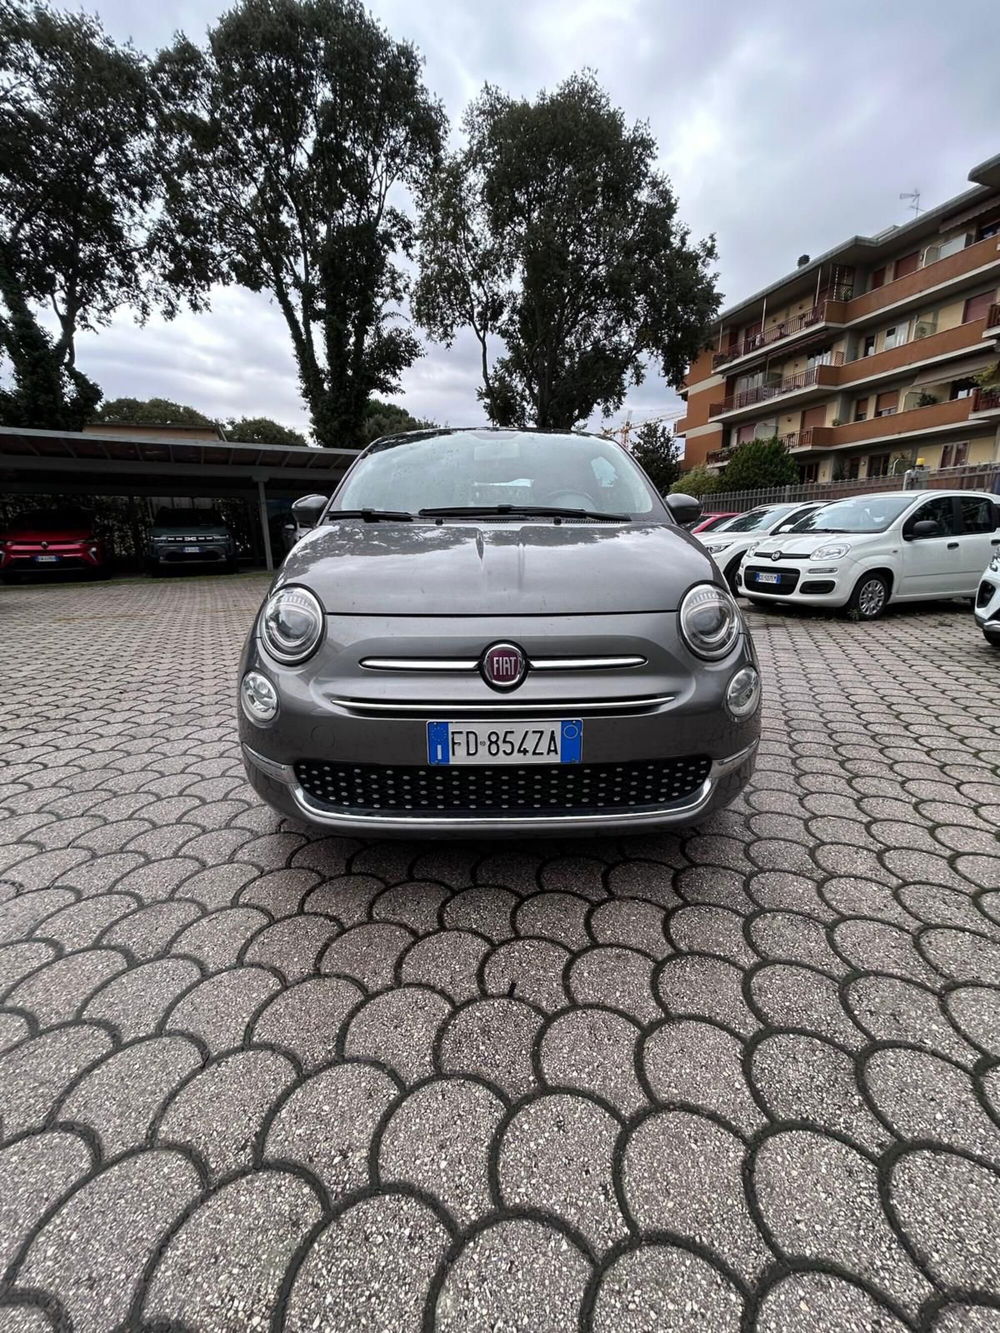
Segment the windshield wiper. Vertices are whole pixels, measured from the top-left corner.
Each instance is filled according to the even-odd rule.
[[[420,517],[459,517],[505,515],[536,517],[575,518],[610,521],[630,521],[631,515],[620,513],[608,513],[578,508],[502,504],[490,506],[457,506],[430,508],[424,508],[418,511]]]
[[[366,522],[389,521],[413,521],[413,515],[406,511],[396,511],[367,508],[361,509],[327,511],[324,521],[328,522],[344,518],[359,518]]]
[[[803,533],[840,534],[846,534],[849,530],[821,527],[816,528],[802,529]]]

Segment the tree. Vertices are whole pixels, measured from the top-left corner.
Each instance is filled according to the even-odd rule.
[[[459,329],[470,328],[479,342],[482,385],[478,393],[493,423],[566,429],[590,419],[598,405],[607,416],[620,407],[628,385],[641,383],[650,360],[676,385],[703,344],[720,300],[708,268],[716,253],[713,239],[694,244],[677,218],[677,203],[667,179],[655,170],[657,146],[646,125],[628,126],[589,73],[574,75],[551,94],[542,93],[534,103],[514,99],[488,85],[464,116],[467,146],[448,158],[422,195],[420,266],[413,299],[414,316],[433,338],[450,345]]]
[[[156,397],[145,400],[128,397],[123,397],[105,401],[94,414],[94,421],[107,424],[136,424],[214,426],[214,422],[195,408]]]
[[[78,330],[99,328],[124,304],[143,312],[154,294],[170,305],[169,283],[154,292],[146,271],[146,224],[157,192],[152,103],[146,59],[129,46],[116,46],[91,15],[56,13],[26,0],[0,0],[0,348],[13,382],[0,396],[0,416],[8,424],[57,429],[80,429],[100,399],[100,389],[77,369],[75,342]],[[39,307],[52,311],[58,328],[51,335],[39,321]]]
[[[433,423],[415,418],[408,412],[399,406],[372,398],[366,407],[362,441],[366,444],[384,436],[396,433],[431,428]]]
[[[663,423],[647,422],[638,429],[636,441],[631,450],[633,456],[647,474],[661,495],[667,493],[680,475],[680,444]]]
[[[727,491],[741,491],[763,489],[795,484],[799,481],[798,469],[785,444],[777,436],[766,439],[754,439],[736,447],[728,459],[724,475],[724,484]]]
[[[671,493],[683,493],[698,498],[717,492],[720,488],[720,481],[718,475],[702,465],[684,472],[676,482],[670,488]]]
[[[397,258],[411,253],[415,224],[397,203],[399,186],[417,188],[439,157],[446,122],[443,111],[421,83],[421,59],[412,46],[394,41],[355,0],[240,0],[210,32],[206,51],[182,37],[156,60],[155,77],[164,105],[162,128],[168,160],[165,217],[156,237],[174,272],[191,274],[204,287],[218,280],[272,295],[286,321],[315,434],[321,445],[346,445],[362,439],[366,403],[372,393],[397,391],[399,374],[422,354],[419,340],[400,322],[399,307],[408,285]]]
[[[286,427],[266,417],[231,419],[226,423],[226,432],[228,439],[237,442],[245,442],[300,447],[305,447],[308,443],[304,435],[294,429]]]

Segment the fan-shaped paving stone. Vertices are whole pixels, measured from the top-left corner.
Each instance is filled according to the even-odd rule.
[[[908,1333],[908,1328],[864,1288],[841,1277],[822,1272],[803,1271],[788,1275],[771,1287],[761,1302],[755,1327],[757,1333]]]
[[[741,1041],[712,1024],[688,1019],[667,1021],[646,1037],[642,1047],[642,1065],[653,1096],[658,1102],[695,1104],[728,1120],[745,1134],[762,1125],[764,1117],[754,1102],[744,1079],[742,1068],[743,1046]]]
[[[402,925],[418,934],[425,934],[436,929],[441,908],[451,895],[451,890],[442,885],[415,881],[407,881],[384,890],[372,903],[371,913],[374,920],[394,922]]]
[[[272,1044],[292,1051],[307,1072],[334,1058],[341,1029],[348,1015],[363,998],[363,993],[357,985],[342,978],[325,977],[307,979],[281,991],[269,1000],[254,1023],[250,1036],[254,1044]]]
[[[962,1063],[971,1064],[976,1058],[976,1051],[957,1034],[942,1014],[938,997],[922,987],[896,977],[874,975],[861,977],[850,983],[846,993],[845,1004],[859,1026],[879,1041],[908,1043],[925,1047]]]
[[[547,939],[528,938],[507,941],[492,949],[483,966],[483,988],[487,994],[518,998],[548,1011],[565,1007],[568,1001],[562,980],[563,970],[570,953],[564,946]]]
[[[28,940],[23,942],[6,944],[0,948],[0,994],[12,990],[20,981],[57,956],[57,946],[47,941],[37,940]]]
[[[880,1113],[902,1137],[934,1140],[996,1159],[1000,1156],[1000,1129],[979,1106],[968,1073],[931,1053],[903,1048],[888,1048],[876,1051],[868,1058],[864,1074],[872,1102]]]
[[[16,1275],[19,1286],[43,1288],[53,1293],[66,1309],[75,1333],[106,1333],[124,1320],[146,1262],[176,1217],[197,1197],[201,1185],[196,1170],[181,1153],[174,1151],[145,1151],[107,1167],[66,1202],[36,1235]]]
[[[193,955],[211,972],[230,967],[236,963],[241,950],[249,939],[268,925],[268,918],[262,911],[249,907],[233,907],[210,912],[181,930],[170,943],[171,954]]]
[[[978,908],[976,900],[966,894],[940,886],[918,885],[904,885],[899,891],[899,900],[917,920],[925,924],[935,926],[952,926],[990,934],[992,924]]]
[[[439,1050],[439,1067],[445,1073],[476,1076],[500,1088],[513,1098],[533,1090],[535,1084],[532,1051],[542,1021],[541,1014],[517,999],[491,998],[475,1001],[456,1012],[448,1021],[442,1032]]]
[[[41,1125],[50,1109],[66,1087],[89,1065],[112,1048],[112,1039],[103,1029],[85,1024],[76,1024],[37,1035],[6,1051],[0,1058],[0,1123],[4,1136],[8,1138],[22,1131]]]
[[[697,953],[721,956],[741,967],[756,961],[755,956],[745,941],[742,929],[743,919],[739,914],[720,907],[698,905],[683,907],[669,917],[669,934],[678,950],[685,953]]]
[[[65,888],[46,888],[33,892],[28,892],[0,904],[0,943],[17,940],[31,933],[41,921],[52,915],[59,909],[76,902],[76,894]]]
[[[29,1037],[32,1032],[32,1028],[25,1016],[14,1012],[5,1012],[0,1009],[0,1054]]]
[[[766,1036],[756,1047],[752,1055],[751,1072],[754,1086],[775,1120],[805,1120],[852,1139],[873,1153],[881,1152],[891,1143],[892,1137],[870,1112],[858,1088],[853,1059],[838,1048],[818,1038],[796,1033],[777,1032]]]
[[[28,1304],[3,1304],[3,1298],[0,1298],[0,1333],[54,1333],[56,1326],[41,1308]]]
[[[385,881],[373,876],[356,874],[338,877],[305,890],[301,910],[335,918],[345,929],[368,921],[373,901],[386,889]],[[266,898],[274,900],[277,895],[287,902],[290,892],[283,888],[279,896],[270,885],[275,879],[295,876],[301,880],[308,874],[311,883],[315,881],[315,875],[310,872],[295,870],[284,870],[263,878],[258,885],[251,886],[256,901],[277,916],[289,915],[288,911],[279,911],[265,900],[264,886],[268,885]]]
[[[677,955],[666,960],[658,976],[657,989],[661,1002],[671,1016],[707,1018],[733,1029],[742,1035],[748,1034],[760,1024],[747,1005],[742,994],[743,971],[722,959],[690,955]]]
[[[368,1153],[377,1126],[400,1090],[387,1073],[363,1063],[339,1064],[312,1075],[283,1102],[271,1122],[263,1147],[264,1156],[275,1161],[293,1161],[307,1168],[322,1180],[334,1199],[368,1182]]]
[[[493,1333],[500,1328],[506,1333],[568,1333],[577,1328],[580,1308],[592,1266],[580,1250],[559,1231],[531,1219],[504,1220],[478,1233],[468,1241],[448,1271],[436,1301],[434,1333]]]
[[[276,1052],[249,1050],[234,1053],[206,1066],[175,1094],[160,1121],[156,1137],[163,1143],[184,1143],[200,1154],[213,1179],[250,1164],[254,1140],[261,1120],[295,1078],[295,1071],[290,1061]]]
[[[25,979],[7,994],[5,1002],[9,1007],[26,1009],[33,1013],[42,1027],[49,1026],[70,1019],[95,990],[126,967],[126,960],[119,950],[98,948],[79,952],[51,961]]]
[[[640,1024],[649,1024],[662,1016],[662,1010],[654,996],[652,986],[653,963],[645,954],[619,946],[599,946],[577,955],[570,967],[568,977],[568,991],[574,1003],[581,1005],[594,1005],[617,1009],[632,1017]]]
[[[730,909],[752,910],[753,902],[747,895],[744,876],[734,871],[711,866],[695,865],[682,870],[675,875],[674,882],[676,893],[683,903],[690,905],[702,904],[718,906]],[[646,897],[668,908],[679,906],[679,902],[663,901],[663,897],[646,893]],[[815,886],[810,884],[810,890],[815,898]]]
[[[517,895],[504,888],[483,886],[466,889],[454,895],[443,907],[441,913],[441,923],[448,928],[476,932],[498,942],[514,936],[513,913],[519,902]]]
[[[619,1256],[602,1275],[595,1300],[591,1326],[593,1333],[737,1333],[741,1329],[743,1298],[733,1283],[703,1259],[684,1249],[661,1244],[649,1244]]]
[[[592,905],[588,899],[575,894],[549,891],[537,894],[522,900],[516,907],[513,917],[515,928],[519,935],[544,937],[556,941],[570,951],[580,950],[591,941],[586,928],[586,917]]]
[[[0,1150],[0,1179],[4,1183],[0,1195],[0,1275],[5,1270],[32,1229],[50,1207],[65,1195],[91,1168],[91,1155],[82,1138],[59,1129],[22,1138]]]
[[[392,984],[394,969],[399,956],[413,939],[411,932],[399,925],[384,923],[353,926],[331,942],[322,952],[319,962],[319,970],[326,974],[339,974],[357,981],[362,987],[371,992],[384,989]]]
[[[431,1209],[414,1198],[391,1193],[357,1202],[331,1221],[315,1239],[295,1277],[289,1297],[284,1327],[285,1333],[298,1333],[341,1326],[348,1310],[351,1329],[363,1333],[420,1333],[431,1281],[450,1239],[447,1231]],[[472,1325],[465,1325],[462,1333],[472,1333]]]
[[[625,1147],[622,1175],[624,1193],[634,1223],[643,1231],[667,1231],[715,1251],[748,1282],[758,1275],[772,1258],[752,1221],[745,1200],[742,1182],[744,1145],[737,1137],[705,1117],[682,1111],[662,1111],[647,1117],[632,1132]]]
[[[235,970],[223,972],[199,982],[170,1008],[163,1020],[164,1030],[187,1032],[201,1040],[215,1053],[241,1044],[252,1017],[268,997],[280,989],[280,982],[271,972],[257,967],[246,966]]]
[[[642,950],[655,959],[663,958],[673,951],[664,933],[665,910],[657,904],[634,898],[618,897],[599,904],[590,912],[590,933],[596,942],[603,945],[620,945]]]
[[[345,1056],[379,1061],[391,1067],[406,1084],[433,1073],[433,1051],[436,1038],[453,1009],[448,1000],[427,988],[403,986],[384,993],[366,1002],[353,1016],[347,1029],[344,1045]]]
[[[487,938],[466,931],[445,930],[418,940],[408,948],[398,964],[400,981],[433,985],[451,996],[455,1002],[459,1003],[478,994],[478,972],[481,961],[493,946]]]
[[[933,1333],[1000,1333],[1000,1306],[989,1306],[972,1302],[959,1302],[943,1306],[936,1315],[930,1327]]]
[[[318,882],[318,874],[309,870],[285,869],[260,875],[255,871],[254,876],[248,884],[240,889],[238,899],[241,906],[259,909],[275,920],[296,915],[299,910],[310,912],[317,910],[309,905],[308,895]],[[331,915],[319,909],[319,915]]]
[[[639,1031],[635,1024],[620,1015],[596,1008],[580,1007],[557,1017],[546,1030],[541,1043],[539,1059],[544,1081],[549,1087],[560,1086],[593,1092],[608,1102],[623,1115],[630,1115],[647,1102],[635,1072],[635,1054]]]
[[[149,1038],[112,1054],[84,1076],[58,1107],[59,1119],[85,1123],[98,1134],[106,1158],[142,1144],[156,1114],[174,1089],[203,1063],[201,1054],[193,1043],[182,1037]]]
[[[949,992],[945,997],[944,1004],[949,1019],[954,1027],[970,1042],[989,1054],[1000,1056],[1000,989],[978,986],[961,986]]]
[[[203,909],[195,902],[169,901],[142,908],[120,919],[105,932],[102,943],[127,950],[139,960],[148,961],[162,953],[175,935],[187,925],[203,915]]]
[[[110,893],[98,898],[85,899],[63,907],[40,923],[39,930],[45,937],[56,941],[68,952],[92,947],[100,934],[118,919],[134,910],[138,904],[136,899],[129,895]]]
[[[612,1171],[612,1158],[620,1123],[598,1104],[577,1095],[557,1093],[542,1096],[517,1110],[505,1130],[499,1146],[498,1180],[503,1201],[510,1210],[540,1208],[583,1234],[597,1254],[613,1245],[626,1231],[616,1199]]]
[[[290,984],[316,972],[319,958],[328,944],[340,933],[340,925],[326,916],[301,914],[278,921],[262,930],[246,947],[243,958],[247,963],[276,968]]]
[[[170,898],[174,890],[188,877],[203,868],[200,863],[190,858],[171,858],[157,860],[137,868],[124,876],[115,887],[120,891],[133,893],[148,904]]]
[[[232,1182],[204,1202],[171,1238],[154,1270],[142,1308],[146,1320],[177,1321],[202,1333],[228,1333],[232,1330],[255,1328],[275,1302],[281,1282],[299,1244],[322,1214],[315,1193],[301,1178],[276,1170],[264,1170]]]
[[[960,982],[983,983],[1000,987],[1000,943],[980,934],[953,928],[927,930],[920,938],[921,950],[932,966],[948,977]]]
[[[808,1130],[781,1131],[765,1140],[758,1150],[753,1179],[759,1208],[776,1244],[789,1256],[835,1264],[914,1312],[933,1290],[914,1265],[888,1223],[880,1203],[875,1167],[857,1151],[834,1139]]]
[[[186,878],[178,889],[185,897],[201,903],[207,911],[229,906],[236,894],[260,874],[256,867],[237,863],[231,863],[211,867]]]
[[[202,974],[198,965],[191,960],[165,958],[134,967],[116,976],[92,995],[83,1009],[84,1018],[111,1023],[127,1042],[152,1032],[163,1017],[164,1012],[179,995],[201,979]]]
[[[835,946],[851,967],[859,971],[875,971],[896,975],[928,985],[934,985],[939,979],[934,971],[928,967],[915,947],[912,935],[909,931],[883,922],[857,918],[837,923],[832,932]]]
[[[909,1242],[922,1257],[923,1266],[943,1285],[960,1290],[997,1291],[1000,1268],[1000,1174],[952,1154],[919,1150],[904,1155],[893,1165],[890,1194],[897,1218]]]
[[[822,922],[800,913],[784,911],[767,911],[758,916],[750,925],[749,932],[752,946],[762,958],[797,963],[804,963],[833,975],[841,973],[846,966],[830,947]]]
[[[802,966],[782,963],[766,965],[753,974],[750,984],[751,996],[763,1020],[773,1026],[808,1030],[852,1049],[860,1048],[864,1043],[863,1035],[849,1020],[841,1006],[837,984],[832,978]]]
[[[490,1210],[489,1161],[491,1143],[504,1112],[504,1105],[490,1090],[473,1081],[454,1077],[429,1081],[405,1097],[393,1111],[379,1142],[378,1163],[379,1177],[383,1185],[406,1183],[436,1197],[461,1225],[468,1225]]]

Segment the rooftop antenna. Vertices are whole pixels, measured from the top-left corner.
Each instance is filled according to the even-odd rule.
[[[898,195],[900,200],[909,200],[915,217],[919,215],[923,211],[920,206],[920,190],[915,188],[912,192],[902,192]]]

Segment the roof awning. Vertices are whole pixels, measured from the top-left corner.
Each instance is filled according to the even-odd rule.
[[[996,364],[1000,356],[997,352],[980,354],[957,361],[942,364],[925,369],[914,379],[912,387],[944,383],[970,377]]]
[[[955,215],[942,220],[942,227],[946,229],[957,227],[970,222],[989,212],[996,212],[1000,207],[1000,202],[995,193],[991,193],[969,208]]]

